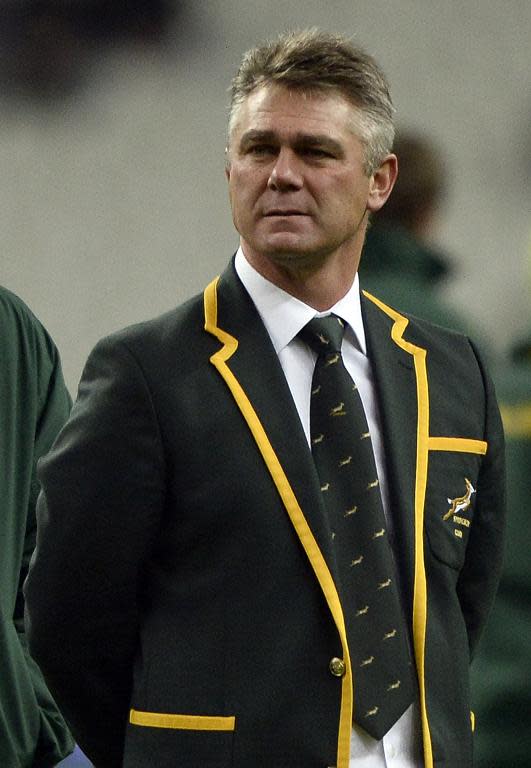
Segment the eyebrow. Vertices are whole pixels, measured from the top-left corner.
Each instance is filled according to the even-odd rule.
[[[290,143],[295,149],[299,149],[309,147],[320,147],[341,156],[344,155],[344,148],[340,142],[325,134],[313,134],[297,133],[294,138]],[[270,130],[251,129],[242,135],[239,144],[239,149],[244,150],[249,146],[256,142],[268,142],[274,144],[279,144],[279,139],[278,134]]]

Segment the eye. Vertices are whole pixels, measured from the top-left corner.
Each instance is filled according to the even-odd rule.
[[[246,151],[247,154],[257,157],[262,157],[269,156],[275,153],[275,149],[272,145],[266,144],[253,144],[248,147]]]
[[[329,159],[335,156],[329,151],[323,148],[319,147],[308,147],[302,149],[301,152],[304,155],[311,158],[320,159]]]

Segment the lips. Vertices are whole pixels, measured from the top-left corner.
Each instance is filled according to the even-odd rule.
[[[278,217],[299,216],[303,216],[308,215],[302,211],[294,209],[273,209],[263,214],[267,217]]]

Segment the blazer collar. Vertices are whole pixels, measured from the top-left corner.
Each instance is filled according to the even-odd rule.
[[[361,309],[359,282],[359,276],[356,274],[353,284],[345,296],[327,312],[319,313],[314,309],[275,285],[258,273],[246,259],[240,247],[235,257],[235,269],[240,279],[253,301],[273,342],[277,354],[289,343],[314,316],[321,316],[333,311],[348,324],[357,346],[363,354],[366,354],[366,344]]]

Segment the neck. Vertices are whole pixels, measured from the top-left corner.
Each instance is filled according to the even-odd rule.
[[[246,244],[242,242],[242,249],[247,260],[261,275],[281,289],[320,312],[328,310],[347,294],[353,284],[359,263],[359,256],[350,255],[346,258],[339,253],[329,255],[318,263],[303,263],[299,258],[296,264],[289,260],[283,261],[257,257],[253,252],[246,248]]]
[[[318,311],[325,311],[329,309],[345,296],[352,286],[357,270],[352,268],[343,270],[332,269],[329,264],[325,264],[320,269],[312,270],[281,268],[277,270],[276,279],[266,276],[279,287]]]

